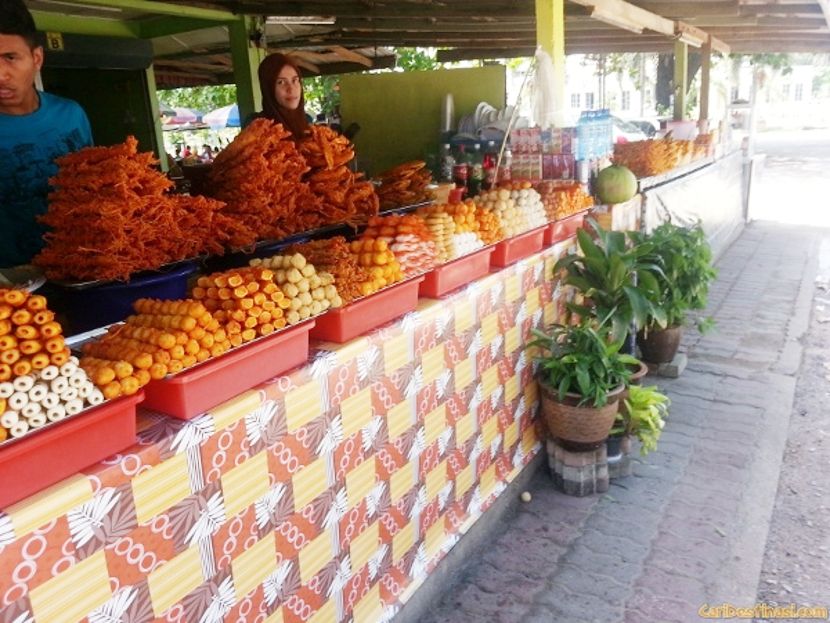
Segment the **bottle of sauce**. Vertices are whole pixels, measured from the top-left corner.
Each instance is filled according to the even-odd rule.
[[[457,188],[468,189],[469,171],[469,164],[467,156],[465,152],[465,148],[462,144],[459,148],[459,153],[453,168],[453,181]]]
[[[449,183],[453,181],[454,169],[456,162],[451,150],[450,144],[446,143],[441,146],[440,163],[440,170],[439,181],[443,183]]]

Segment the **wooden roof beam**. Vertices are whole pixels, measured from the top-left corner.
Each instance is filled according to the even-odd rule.
[[[569,0],[572,2],[592,9],[592,16],[601,19],[615,20],[622,24],[631,24],[642,29],[648,29],[671,37],[675,35],[674,22],[623,0]]]

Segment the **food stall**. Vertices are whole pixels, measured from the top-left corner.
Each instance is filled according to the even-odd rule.
[[[243,376],[233,381],[245,385],[206,409],[186,410],[177,417],[166,401],[137,406],[135,441],[35,492],[1,505],[0,523],[0,617],[10,620],[59,621],[93,620],[168,621],[243,619],[278,621],[387,620],[405,604],[439,562],[540,449],[535,430],[536,390],[524,345],[530,329],[559,319],[569,294],[553,285],[552,266],[573,245],[574,228],[554,224],[572,215],[548,216],[548,222],[515,235],[522,240],[494,242],[485,271],[434,298],[421,294],[399,317],[336,344],[311,338],[298,367],[292,363],[262,379]],[[614,227],[631,228],[651,214],[648,200],[642,213],[638,199],[626,205],[601,208],[596,214]],[[340,162],[306,183],[330,186]],[[232,231],[236,244],[249,244],[253,222]],[[244,216],[244,201],[229,187],[223,199]],[[167,379],[166,374],[131,394],[135,403]],[[324,316],[298,320],[308,337]],[[263,332],[250,340],[249,349],[273,337]],[[305,223],[294,232],[273,232],[272,237],[303,232],[317,223]],[[230,385],[220,371],[211,380],[217,386]],[[384,295],[385,283],[364,298]],[[216,352],[217,365],[232,353]],[[216,235],[207,223],[202,239]],[[348,177],[350,189],[361,182]]]

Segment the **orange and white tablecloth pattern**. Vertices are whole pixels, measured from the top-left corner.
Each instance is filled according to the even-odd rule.
[[[310,363],[245,393],[194,420],[183,422],[145,411],[140,414],[138,444],[0,513],[0,622],[257,622],[364,623],[389,620],[466,530],[474,523],[540,448],[535,429],[537,396],[530,359],[522,347],[531,329],[559,318],[565,301],[551,281],[553,263],[569,246],[566,242],[483,279],[444,301],[422,300],[418,310],[373,333],[342,346],[315,344]]]

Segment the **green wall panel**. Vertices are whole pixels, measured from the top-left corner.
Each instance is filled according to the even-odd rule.
[[[497,108],[505,107],[506,89],[506,75],[504,66],[496,65],[481,68],[375,74],[343,75],[340,80],[341,100],[341,114],[344,128],[354,121],[362,126],[355,139],[359,165],[373,175],[387,168],[408,160],[424,158],[427,152],[437,150],[440,130],[442,102],[446,93],[452,93],[455,105],[456,123],[461,116],[474,113],[478,102],[485,101]]]

